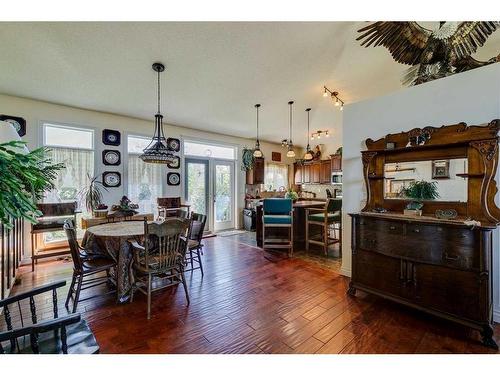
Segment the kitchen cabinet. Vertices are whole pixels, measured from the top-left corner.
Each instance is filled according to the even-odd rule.
[[[329,160],[322,160],[321,162],[320,179],[320,183],[323,184],[330,184],[331,182],[331,161]]]
[[[310,173],[311,167],[311,165],[309,164],[304,164],[302,167],[302,183],[311,183]]]
[[[299,163],[295,163],[294,166],[294,182],[297,186],[298,185],[302,184],[302,165]]]
[[[311,183],[318,184],[321,182],[320,176],[321,168],[321,162],[315,162],[310,165],[310,177]]]
[[[264,184],[264,158],[256,158],[254,163],[254,167],[250,170],[246,170],[246,184],[250,185],[263,184]]]
[[[333,155],[330,155],[331,159],[331,172],[341,172],[342,170],[342,155],[338,155],[337,154]]]

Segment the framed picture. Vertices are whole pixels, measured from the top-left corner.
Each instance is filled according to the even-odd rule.
[[[102,161],[104,165],[116,166],[120,165],[121,161],[121,156],[120,151],[116,150],[112,150],[106,149],[102,151]]]
[[[114,188],[115,187],[119,187],[121,184],[121,174],[118,172],[104,172],[102,176],[102,178],[103,186],[108,187]]]
[[[174,156],[174,158],[173,162],[167,165],[169,169],[179,169],[180,167],[180,157],[178,156]]]
[[[449,173],[449,160],[435,160],[437,161],[432,161],[432,179],[448,179],[450,178]]]
[[[12,124],[16,130],[19,136],[22,137],[27,134],[26,133],[26,122],[24,118],[18,117],[5,115],[1,114],[3,115],[0,115],[0,120],[8,122]]]
[[[171,186],[176,186],[180,184],[180,174],[176,172],[169,172],[167,175],[167,184]]]
[[[170,151],[179,152],[180,150],[180,140],[176,138],[167,138],[167,146]]]
[[[102,130],[102,141],[104,145],[119,146],[121,143],[121,135],[119,131],[107,129]]]
[[[272,152],[272,161],[281,162],[281,153],[279,152]]]

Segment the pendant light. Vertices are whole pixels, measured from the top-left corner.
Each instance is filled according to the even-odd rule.
[[[308,141],[305,154],[304,155],[303,159],[307,161],[308,161],[312,160],[314,155],[310,148],[309,140],[310,120],[310,114],[311,108],[307,108],[305,111],[307,112],[307,137]]]
[[[294,101],[290,101],[288,102],[289,106],[289,123],[290,121],[289,128],[289,138],[290,136],[288,143],[288,151],[286,155],[286,156],[290,158],[294,158],[295,157],[295,153],[293,149],[292,132],[292,114]]]
[[[254,150],[253,155],[256,158],[262,158],[263,156],[263,154],[261,150],[260,151],[259,132],[259,109],[261,105],[259,104],[255,104],[256,112],[256,124],[257,126],[256,141]]]
[[[165,70],[165,66],[160,63],[153,63],[152,68],[157,74],[157,112],[155,115],[155,125],[154,134],[150,143],[143,151],[143,155],[140,155],[140,159],[147,163],[171,164],[175,159],[173,153],[169,151],[163,130],[162,117],[160,109],[160,73]]]

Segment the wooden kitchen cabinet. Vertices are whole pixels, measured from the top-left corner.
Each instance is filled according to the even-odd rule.
[[[298,163],[295,163],[294,166],[294,182],[297,186],[298,185],[302,184],[302,165]]]
[[[255,160],[253,169],[249,170],[246,171],[246,184],[250,185],[263,184],[264,182],[264,158],[256,158]]]
[[[323,184],[330,184],[331,182],[331,160],[322,160],[321,162],[320,179],[320,183]]]
[[[310,165],[310,177],[311,183],[318,184],[321,182],[320,176],[321,174],[321,162],[315,162]]]
[[[311,165],[309,164],[304,164],[302,167],[302,183],[311,183],[311,175],[310,171],[311,169]]]
[[[331,157],[331,172],[341,172],[342,170],[342,155],[341,155],[333,154],[335,155],[330,155]]]

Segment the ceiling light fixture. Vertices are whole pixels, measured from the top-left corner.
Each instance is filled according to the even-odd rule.
[[[157,73],[157,112],[155,115],[155,127],[154,134],[150,143],[143,151],[143,155],[140,155],[140,159],[147,163],[170,164],[176,160],[173,154],[168,148],[165,136],[164,135],[162,121],[163,117],[160,110],[160,73],[165,70],[165,66],[162,64],[157,62],[152,65],[152,69]]]
[[[316,139],[314,138],[320,139],[323,134],[325,137],[329,137],[330,135],[329,130],[319,130],[311,134],[311,139]]]
[[[289,108],[289,139],[283,139],[281,143],[283,147],[287,147],[288,150],[286,156],[290,158],[294,158],[295,157],[295,153],[293,149],[292,132],[292,121],[293,113],[292,115],[294,101],[290,101],[288,102]]]
[[[310,114],[311,108],[307,108],[305,111],[307,112],[307,130],[308,142],[307,144],[306,151],[303,158],[304,160],[309,161],[313,159],[314,155],[310,148],[309,139],[310,119]]]
[[[262,158],[263,156],[263,154],[261,150],[260,151],[259,132],[259,109],[261,105],[259,104],[255,104],[256,112],[256,124],[257,126],[256,141],[254,150],[253,155],[256,158]]]
[[[334,101],[334,105],[337,107],[341,107],[339,108],[342,112],[343,109],[344,103],[344,101],[339,98],[339,94],[337,91],[333,91],[329,90],[325,85],[324,87],[324,91],[323,96],[326,97],[330,96]]]

